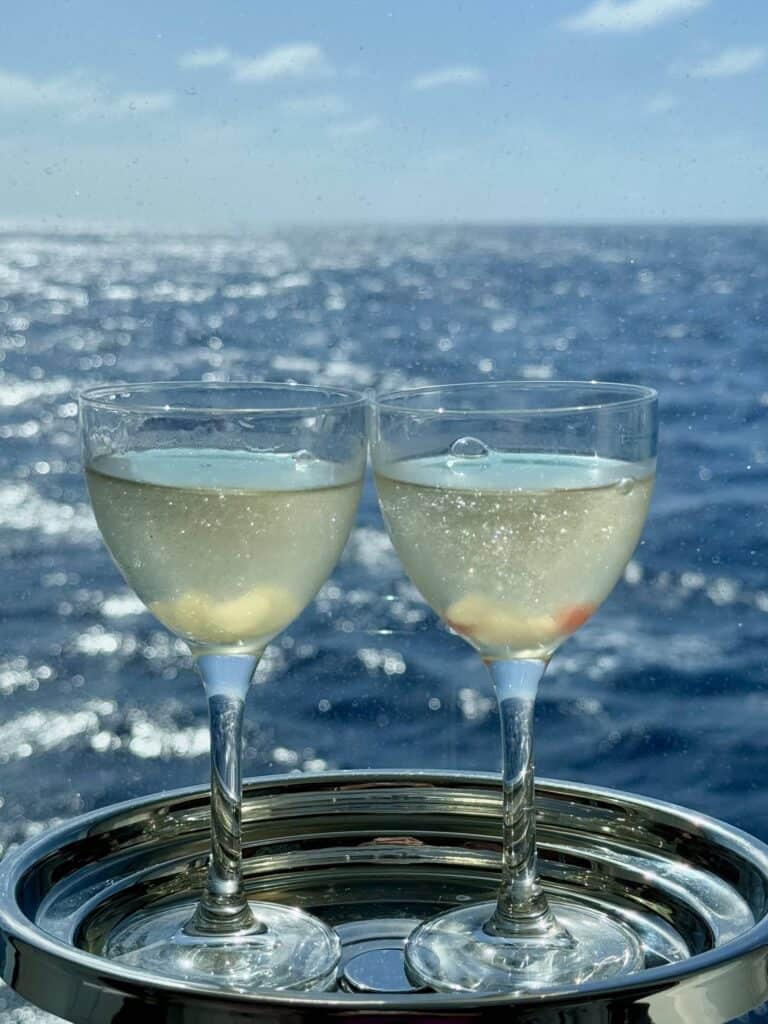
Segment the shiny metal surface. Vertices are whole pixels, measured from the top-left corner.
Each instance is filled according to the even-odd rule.
[[[342,988],[348,991],[375,993],[409,993],[419,990],[411,982],[404,969],[403,946],[382,946],[358,954],[348,961],[344,970],[341,981]]]
[[[207,790],[174,792],[101,810],[66,824],[12,853],[0,866],[0,970],[5,981],[31,1002],[78,1024],[141,1020],[197,1024],[241,1020],[281,1022],[441,1020],[593,1024],[639,1022],[723,1024],[768,999],[768,848],[743,833],[691,811],[627,794],[542,780],[536,786],[538,839],[544,887],[629,919],[643,934],[649,968],[633,976],[518,999],[508,995],[450,996],[425,992],[338,991],[308,994],[267,993],[252,995],[169,981],[110,962],[97,954],[125,917],[150,902],[166,905],[197,899],[204,885],[210,821]],[[354,772],[330,775],[271,777],[246,784],[243,818],[245,885],[249,896],[301,906],[337,928],[345,951],[342,965],[364,988],[375,973],[356,971],[355,958],[380,948],[396,951],[385,956],[386,978],[397,978],[396,952],[410,926],[439,910],[492,896],[501,871],[501,784],[495,775]]]

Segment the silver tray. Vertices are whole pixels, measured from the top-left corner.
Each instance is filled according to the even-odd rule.
[[[511,1020],[541,1024],[596,1024],[642,1022],[723,1024],[768,1000],[768,848],[743,832],[681,807],[615,791],[544,780],[537,782],[538,837],[544,886],[632,920],[642,931],[649,966],[636,975],[523,997],[450,995],[410,990],[402,968],[402,945],[409,930],[420,920],[461,901],[492,899],[500,870],[500,782],[494,775],[350,772],[257,779],[246,784],[243,816],[246,887],[255,898],[288,902],[308,909],[338,929],[345,950],[337,990],[320,993],[241,993],[167,980],[117,964],[99,956],[110,934],[130,914],[151,902],[166,905],[196,897],[203,884],[209,829],[208,795],[205,789],[177,791],[109,807],[78,818],[21,847],[0,865],[0,972],[7,983],[30,1002],[77,1024],[126,1021],[222,1024],[236,1020],[292,1024],[320,1020],[386,1024],[415,1019],[436,1024]]]

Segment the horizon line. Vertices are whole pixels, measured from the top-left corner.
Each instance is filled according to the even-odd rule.
[[[182,227],[100,220],[66,221],[51,223],[48,219],[0,218],[0,234],[23,232],[38,234],[137,234],[162,237],[173,235],[184,237],[219,236],[227,237],[239,234],[264,234],[285,231],[386,230],[407,229],[411,230],[490,229],[557,229],[561,230],[623,228],[669,229],[678,228],[768,228],[768,218],[757,217],[753,219],[742,218],[702,219],[683,218],[675,219],[592,219],[578,220],[503,218],[492,220],[484,218],[460,220],[419,220],[399,219],[365,220],[291,221],[257,224],[248,223],[203,227]]]

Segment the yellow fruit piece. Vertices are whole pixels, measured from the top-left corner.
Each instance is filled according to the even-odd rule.
[[[174,599],[152,602],[149,607],[157,618],[173,631],[204,643],[234,643],[271,638],[288,625],[302,610],[296,598],[288,591],[278,586],[263,584],[236,598],[222,601],[200,591],[190,591]]]
[[[443,615],[447,623],[456,632],[465,636],[481,646],[502,646],[523,650],[545,647],[558,636],[558,625],[552,616],[523,614],[508,605],[476,593],[471,593],[452,603]]]

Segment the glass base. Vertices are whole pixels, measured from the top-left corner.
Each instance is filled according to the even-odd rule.
[[[250,903],[258,925],[249,930],[226,935],[202,935],[185,931],[195,913],[195,904],[186,904],[159,911],[134,915],[110,937],[104,955],[125,965],[169,978],[214,985],[237,991],[269,990],[325,990],[334,982],[341,951],[340,941],[337,934],[317,919],[297,909],[274,904]]]
[[[495,992],[515,991],[526,992],[599,980],[640,970],[644,967],[644,955],[640,942],[629,928],[608,915],[576,904],[552,899],[549,903],[557,921],[572,937],[573,943],[552,945],[549,939],[515,939],[491,934],[484,929],[495,909],[495,903],[477,904],[441,914],[420,925],[411,935],[406,946],[406,965],[408,974],[414,981],[440,991]]]

